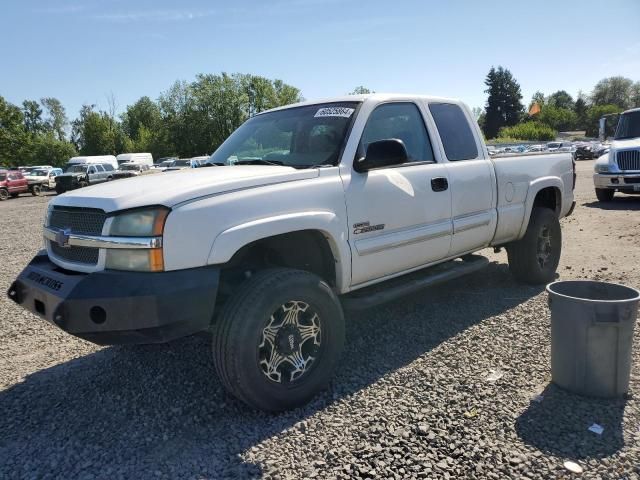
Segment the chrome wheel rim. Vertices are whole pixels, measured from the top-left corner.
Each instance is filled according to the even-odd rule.
[[[544,226],[541,230],[538,236],[537,243],[537,251],[536,255],[538,263],[541,268],[545,268],[551,259],[552,255],[552,237],[551,232],[548,226]]]
[[[270,381],[280,384],[290,384],[306,378],[316,362],[320,354],[322,345],[320,316],[316,310],[308,304],[302,301],[289,301],[279,307],[270,317],[262,332],[261,342],[258,347],[258,354],[259,364],[262,372]]]

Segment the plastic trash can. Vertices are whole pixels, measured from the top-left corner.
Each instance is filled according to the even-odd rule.
[[[577,394],[609,398],[622,396],[628,392],[632,353],[633,333],[637,316],[640,294],[638,290],[621,285],[595,281],[581,280],[553,282],[546,287],[551,315],[551,355],[552,381],[560,387]]]

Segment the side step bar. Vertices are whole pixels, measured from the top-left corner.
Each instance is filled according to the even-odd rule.
[[[342,306],[345,310],[356,311],[371,308],[379,305],[413,293],[430,286],[445,282],[479,270],[489,265],[489,260],[485,257],[477,255],[465,255],[464,257],[398,277],[354,292],[341,297]]]

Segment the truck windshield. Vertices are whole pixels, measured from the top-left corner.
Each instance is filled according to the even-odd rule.
[[[640,137],[640,111],[634,111],[621,115],[618,124],[614,138],[617,140],[635,138]]]
[[[349,128],[355,116],[358,102],[342,102],[296,107],[258,115],[250,119],[241,126],[212,154],[207,163],[218,165],[248,164],[283,165],[298,168],[304,168],[322,165],[336,165]]]
[[[65,171],[67,173],[76,173],[80,172],[80,173],[84,172],[87,168],[87,166],[83,164],[67,164]]]

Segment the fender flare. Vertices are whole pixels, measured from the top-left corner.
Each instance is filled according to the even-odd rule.
[[[340,292],[349,285],[351,257],[342,223],[334,212],[328,211],[304,211],[285,214],[253,220],[231,227],[221,232],[214,240],[207,259],[207,264],[223,264],[229,261],[235,253],[245,246],[258,240],[282,234],[305,230],[312,230],[319,231],[327,240],[335,259],[336,285]]]
[[[553,187],[557,189],[562,196],[564,185],[560,177],[548,176],[539,178],[531,182],[529,185],[527,196],[525,203],[525,211],[523,220],[518,237],[518,239],[522,238],[526,232],[532,211],[534,202],[537,195],[543,188]],[[562,205],[562,198],[560,198],[560,205]]]

